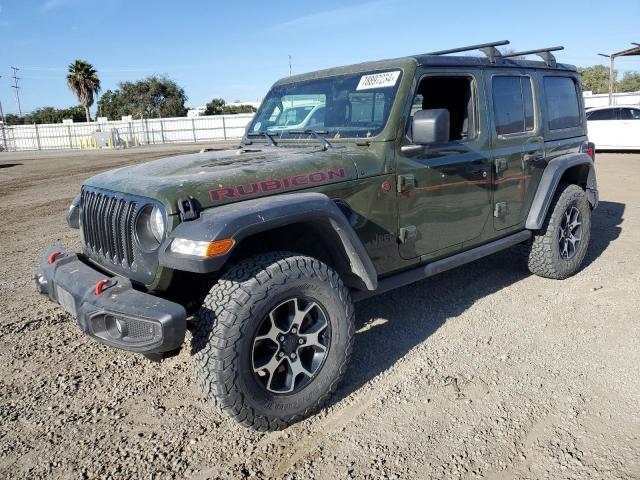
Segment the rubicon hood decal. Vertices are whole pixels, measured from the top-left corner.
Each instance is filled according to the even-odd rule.
[[[285,177],[267,179],[229,187],[224,187],[209,191],[210,198],[213,203],[255,195],[301,188],[307,186],[320,185],[346,178],[346,171],[342,168],[337,169],[298,174]]]

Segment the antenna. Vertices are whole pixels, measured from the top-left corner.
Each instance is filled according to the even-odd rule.
[[[498,41],[456,48],[431,52],[424,54],[427,55],[443,55],[468,51],[479,50],[483,52],[489,59],[491,63],[495,63],[497,58],[503,56],[495,47],[509,44],[509,40],[501,40]]]
[[[551,47],[524,51],[511,53],[502,56],[505,58],[523,56],[533,54],[540,56],[548,67],[555,68],[556,66],[556,60],[553,54],[550,53],[553,51],[557,51],[565,49],[563,46],[554,46],[556,47]]]
[[[14,83],[11,87],[15,89],[16,101],[19,114],[20,118],[22,115],[20,102],[19,95],[19,90],[18,81],[20,78],[16,76],[16,75],[19,70],[19,68],[11,66],[10,68],[14,70],[13,77]]]

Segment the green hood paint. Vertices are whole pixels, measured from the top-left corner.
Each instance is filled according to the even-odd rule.
[[[231,149],[168,157],[144,164],[126,167],[102,173],[87,180],[86,185],[155,199],[163,203],[169,214],[177,214],[177,200],[183,196],[190,196],[198,200],[204,208],[247,199],[299,190],[358,178],[358,164],[360,159],[368,168],[359,168],[362,173],[372,174],[369,167],[373,149],[343,144],[324,151],[320,147],[288,143],[278,147],[273,147],[257,144],[240,149]],[[340,172],[340,175],[318,175],[314,177],[318,182],[295,185],[285,181],[280,189],[266,192],[258,191],[236,198],[221,198],[214,201],[209,191],[250,185],[254,183],[293,177],[297,175],[308,176],[318,172],[332,172]],[[243,190],[252,192],[248,187]]]

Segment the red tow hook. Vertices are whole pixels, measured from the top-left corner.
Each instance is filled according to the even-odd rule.
[[[49,257],[48,258],[48,262],[49,264],[53,264],[56,261],[57,257],[61,255],[62,253],[58,251],[51,253]]]
[[[102,294],[106,289],[114,285],[115,285],[116,282],[111,280],[112,279],[102,279],[96,284],[95,289],[95,295],[98,296]]]

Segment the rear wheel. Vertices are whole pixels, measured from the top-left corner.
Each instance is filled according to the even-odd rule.
[[[353,310],[349,292],[335,271],[317,259],[288,252],[275,252],[256,256],[240,262],[228,270],[210,291],[198,313],[193,339],[193,360],[200,387],[206,396],[220,407],[224,413],[244,425],[257,430],[273,430],[282,428],[316,411],[335,389],[345,371],[352,348],[354,327]]]
[[[531,272],[542,277],[557,279],[565,279],[578,271],[583,261],[587,251],[591,232],[591,209],[584,190],[576,185],[561,185],[558,190],[550,207],[542,229],[534,233],[534,237],[529,245],[528,258],[528,266]]]

